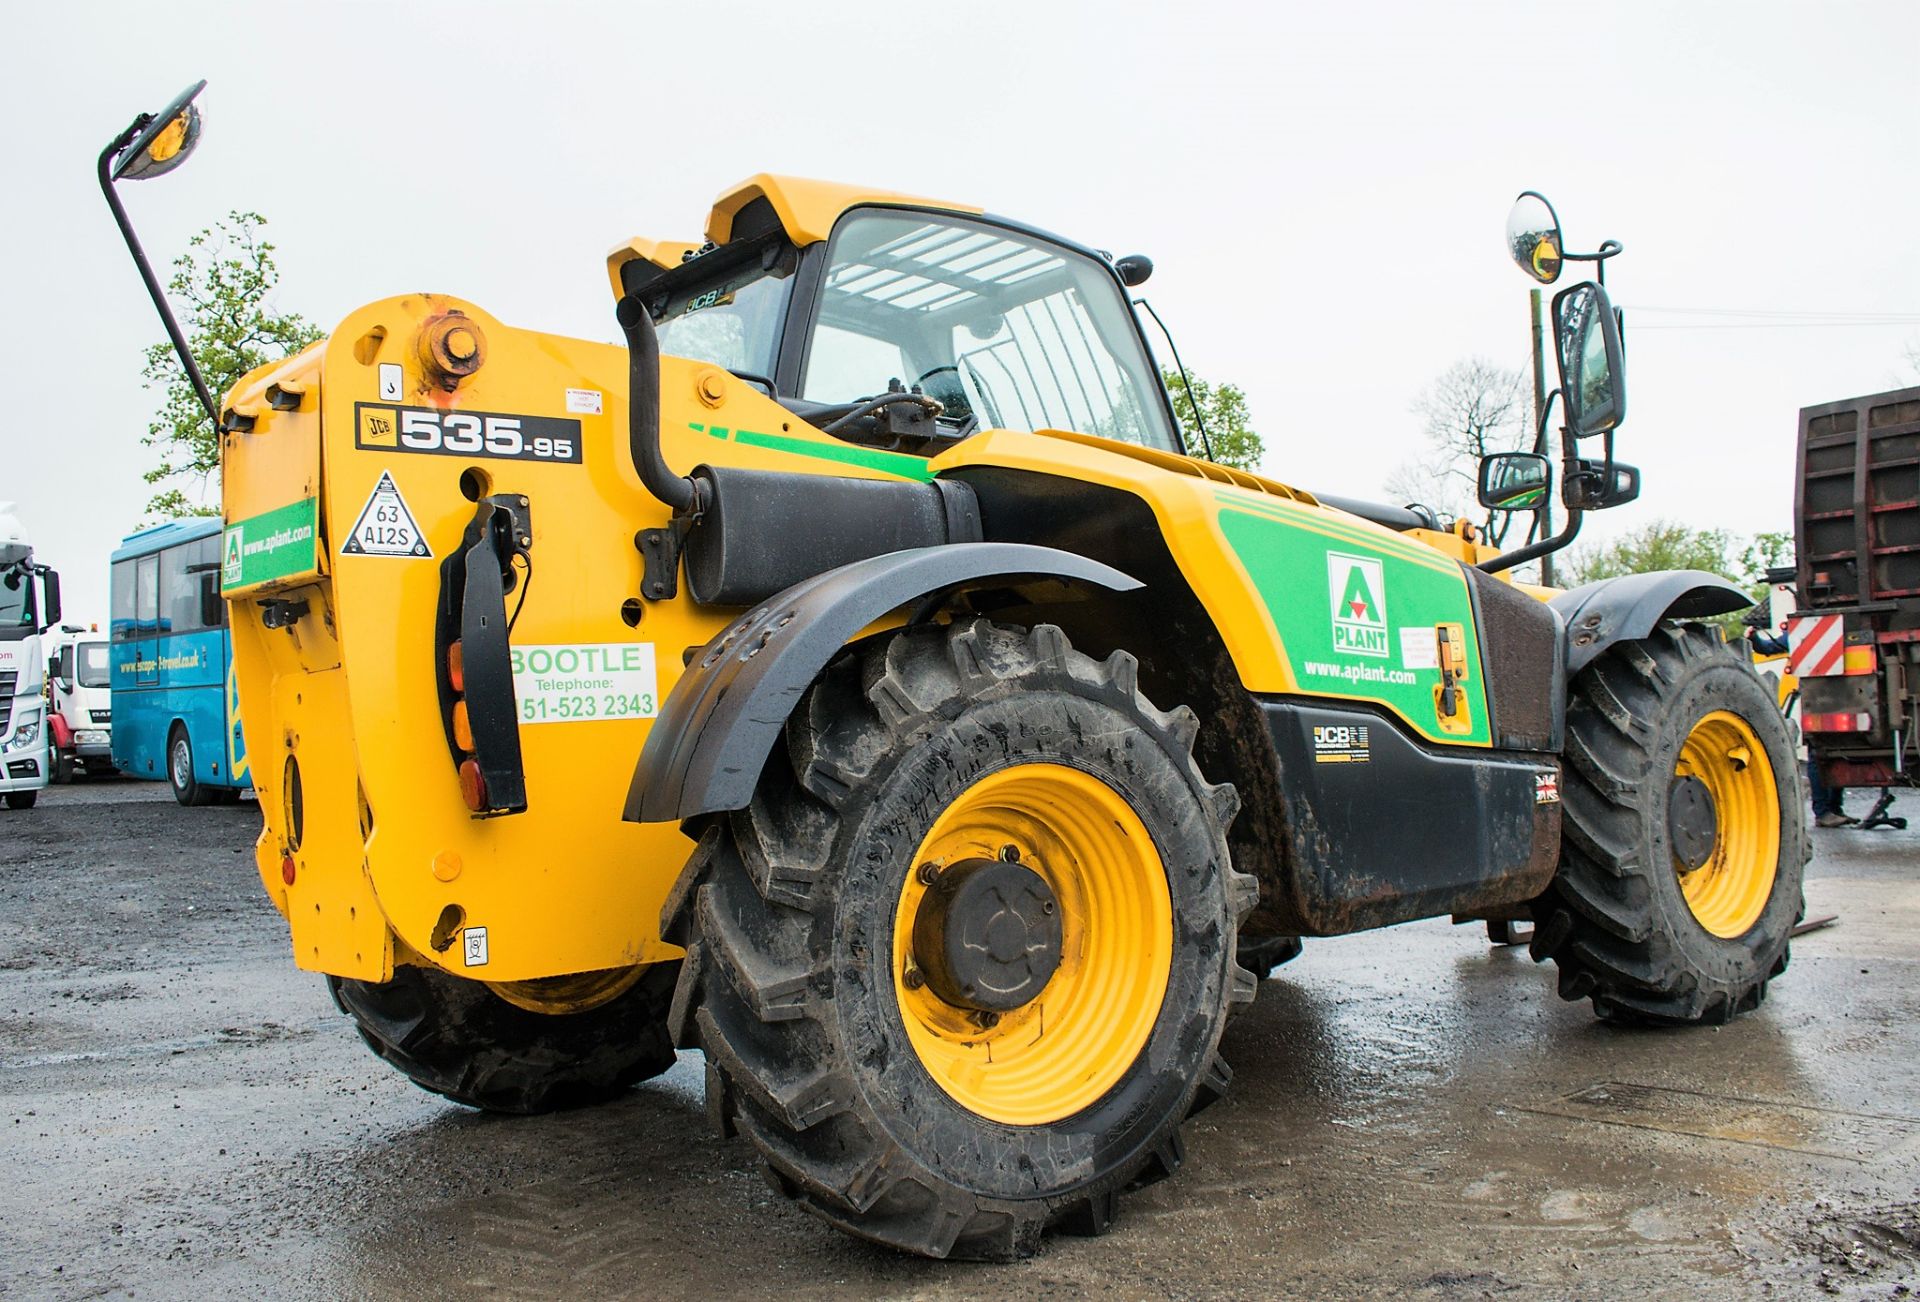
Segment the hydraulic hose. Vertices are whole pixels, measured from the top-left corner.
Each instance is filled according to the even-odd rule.
[[[698,488],[692,479],[673,474],[662,457],[660,442],[660,357],[657,336],[651,314],[639,300],[629,294],[620,300],[615,314],[627,340],[630,360],[629,413],[630,449],[635,468],[646,488],[678,516],[694,510],[698,501]]]

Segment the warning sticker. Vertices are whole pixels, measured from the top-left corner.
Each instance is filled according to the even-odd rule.
[[[511,646],[509,653],[519,719],[527,724],[653,718],[658,713],[655,649],[652,643],[617,643]]]
[[[366,505],[341,548],[342,555],[355,555],[427,558],[432,554],[389,472],[384,470]]]
[[[468,927],[462,931],[464,965],[470,967],[487,965],[489,961],[488,933],[486,927]]]
[[[1402,662],[1407,669],[1436,669],[1440,667],[1436,633],[1434,627],[1424,626],[1402,627],[1399,633]]]

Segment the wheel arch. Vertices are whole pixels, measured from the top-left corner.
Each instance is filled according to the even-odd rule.
[[[1555,596],[1549,604],[1562,616],[1567,634],[1567,676],[1576,675],[1614,644],[1647,638],[1663,620],[1708,618],[1745,609],[1753,604],[1752,598],[1727,579],[1698,569],[1635,574],[1597,581]]]
[[[1116,592],[1139,588],[1140,581],[1110,566],[1067,551],[1034,545],[982,542],[900,551],[843,565],[788,588],[739,617],[705,646],[667,697],[638,761],[624,812],[627,821],[659,822],[745,807],[789,714],[817,675],[860,631],[900,607],[926,599],[941,601],[971,585],[1017,578],[1052,578]]]

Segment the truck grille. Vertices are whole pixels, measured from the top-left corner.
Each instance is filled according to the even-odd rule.
[[[10,711],[17,680],[17,671],[0,672],[0,732],[8,726],[11,715]]]
[[[111,709],[95,709],[89,711],[91,722],[98,724],[106,724],[111,722]]]

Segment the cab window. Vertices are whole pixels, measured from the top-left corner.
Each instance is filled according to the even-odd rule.
[[[1111,271],[1080,252],[984,223],[918,213],[865,210],[847,215],[834,229],[799,397],[808,402],[845,403],[882,393],[892,380],[919,386],[947,409],[941,420],[970,428],[1067,429],[1178,451],[1157,378]]]

